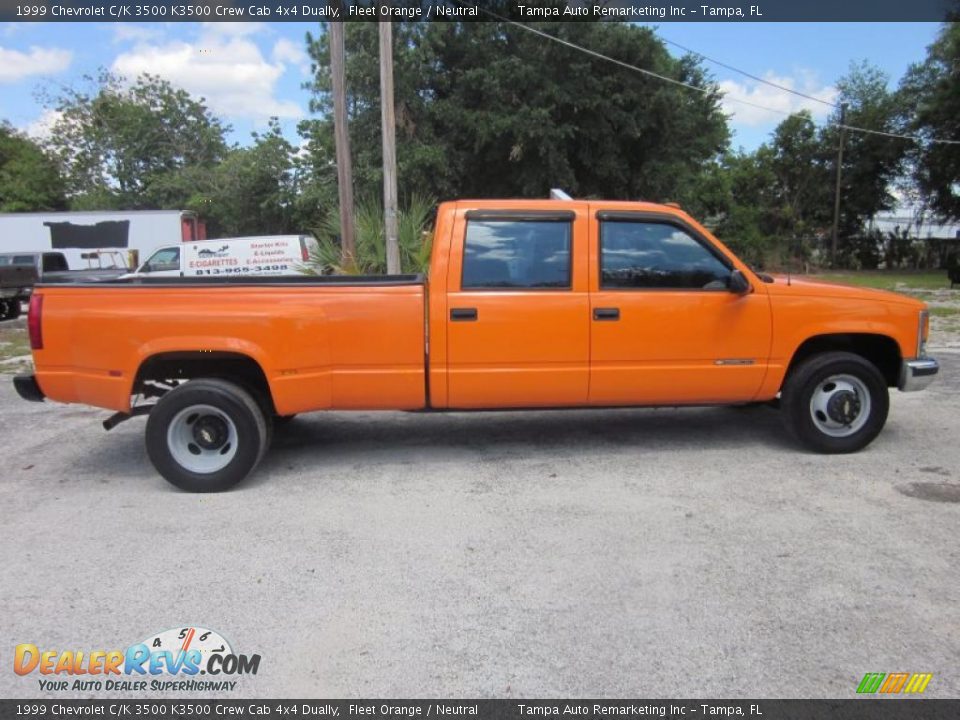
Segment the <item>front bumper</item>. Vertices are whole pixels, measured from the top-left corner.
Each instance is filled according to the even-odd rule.
[[[13,380],[14,386],[18,394],[25,400],[36,402],[42,402],[45,396],[38,384],[34,375],[16,375]]]
[[[939,371],[939,364],[934,358],[921,358],[919,359],[906,360],[902,362],[898,386],[900,390],[905,392],[922,390],[931,383]]]

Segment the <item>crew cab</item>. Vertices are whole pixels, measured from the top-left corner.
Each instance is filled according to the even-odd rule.
[[[172,483],[191,492],[230,488],[250,473],[266,452],[274,425],[301,413],[326,410],[435,410],[779,403],[788,429],[810,449],[827,453],[853,452],[867,446],[885,426],[889,388],[918,391],[938,373],[938,363],[925,355],[929,316],[924,303],[892,293],[757,274],[695,220],[678,207],[648,203],[557,200],[482,200],[443,203],[437,212],[428,282],[421,276],[131,279],[85,285],[37,286],[27,318],[36,374],[14,379],[21,397],[92,405],[115,411],[106,426],[146,413],[146,447],[153,465]]]

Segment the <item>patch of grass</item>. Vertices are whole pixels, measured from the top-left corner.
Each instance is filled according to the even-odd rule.
[[[929,308],[930,315],[934,317],[939,317],[943,318],[956,317],[960,316],[960,308],[956,307],[933,306]]]
[[[828,273],[824,273],[812,276],[817,279],[853,285],[901,292],[907,288],[932,290],[949,288],[950,284],[946,272],[941,270],[933,271],[868,271]]]
[[[20,356],[27,355],[31,353],[27,332],[25,328],[0,328],[0,361]]]

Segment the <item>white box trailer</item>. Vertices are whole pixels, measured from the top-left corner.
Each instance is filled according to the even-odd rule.
[[[30,213],[0,213],[0,253],[58,251],[64,254],[71,270],[88,269],[115,264],[119,254],[127,267],[135,267],[159,247],[186,241],[204,240],[206,236],[205,225],[194,212],[178,210],[52,212]]]

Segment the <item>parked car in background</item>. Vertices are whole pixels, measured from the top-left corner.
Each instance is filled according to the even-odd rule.
[[[318,244],[314,237],[306,235],[279,235],[226,238],[165,246],[156,250],[132,273],[125,275],[124,279],[140,277],[176,277],[298,275],[301,266],[308,260],[310,253]]]
[[[0,321],[14,319],[20,316],[21,310],[21,303],[28,300],[31,290],[37,279],[36,270],[30,265],[6,265],[0,264]]]
[[[117,278],[129,272],[126,252],[110,249],[84,251],[81,255],[81,262],[86,263],[86,267],[70,269],[64,254],[60,252],[16,252],[0,254],[0,267],[7,266],[33,267],[36,273],[36,282],[93,282]]]

